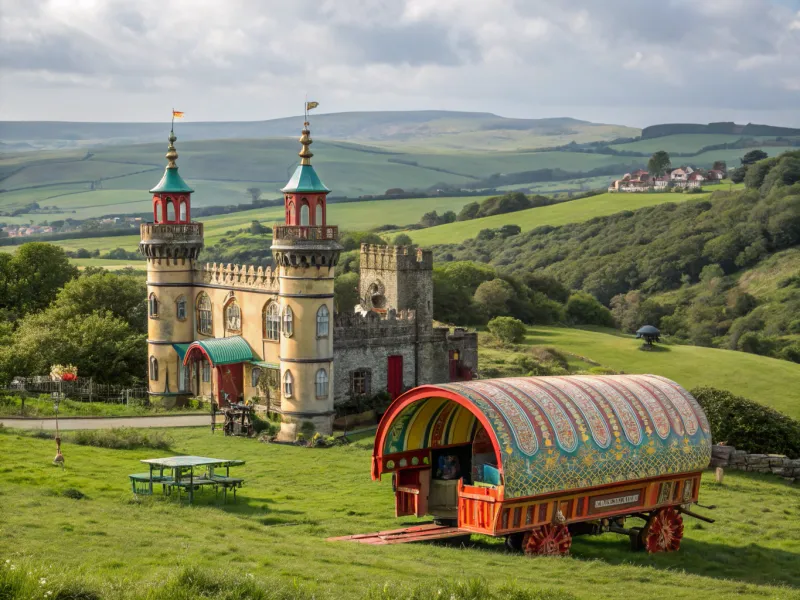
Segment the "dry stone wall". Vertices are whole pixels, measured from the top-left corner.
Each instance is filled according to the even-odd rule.
[[[710,467],[714,468],[719,467],[736,470],[763,473],[771,473],[792,481],[800,481],[800,459],[790,459],[784,455],[774,454],[749,454],[743,450],[738,450],[733,446],[716,445],[712,446],[712,456]]]

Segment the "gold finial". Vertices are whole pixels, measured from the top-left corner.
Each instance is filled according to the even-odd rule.
[[[304,128],[301,133],[302,133],[301,138],[299,138],[302,148],[298,155],[301,157],[301,165],[312,165],[310,160],[313,155],[309,148],[313,141],[310,136],[309,123],[307,120],[304,124]]]
[[[175,135],[173,130],[171,130],[169,138],[169,142],[168,151],[165,156],[168,160],[168,164],[167,168],[177,168],[176,162],[175,162],[178,157],[178,154],[174,146],[174,143],[177,139]]]

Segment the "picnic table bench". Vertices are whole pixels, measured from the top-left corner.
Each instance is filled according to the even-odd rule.
[[[223,501],[227,502],[227,489],[233,489],[235,502],[236,498],[236,489],[241,487],[245,481],[241,478],[230,477],[230,467],[243,465],[246,461],[193,456],[176,456],[156,459],[145,459],[140,461],[149,465],[149,473],[137,473],[129,475],[133,493],[137,495],[153,495],[153,484],[162,484],[162,494],[170,495],[173,488],[177,488],[179,499],[182,490],[188,491],[190,504],[194,498],[194,491],[200,489],[204,486],[213,486],[217,495],[221,487],[223,491]],[[214,472],[215,467],[225,467],[225,476],[219,475]],[[195,475],[194,467],[205,467],[205,471]],[[165,475],[165,470],[171,474]]]

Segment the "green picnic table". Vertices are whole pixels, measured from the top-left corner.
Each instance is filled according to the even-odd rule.
[[[236,496],[236,489],[242,486],[244,480],[240,478],[230,477],[230,467],[244,465],[245,461],[240,460],[222,459],[197,456],[176,456],[167,458],[145,459],[140,461],[149,465],[149,473],[139,473],[128,475],[135,495],[153,495],[153,484],[161,484],[163,493],[170,495],[172,488],[177,488],[179,497],[182,489],[186,489],[189,494],[190,503],[194,502],[194,490],[204,486],[213,486],[217,495],[221,486],[224,493],[224,502],[226,502],[228,488],[233,489],[235,502]],[[216,474],[213,469],[225,467],[225,476]],[[205,467],[205,472],[195,474],[195,467]],[[164,475],[165,470],[171,471],[171,475]]]

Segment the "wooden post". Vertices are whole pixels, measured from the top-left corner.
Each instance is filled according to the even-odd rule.
[[[721,467],[717,467],[715,470],[715,479],[718,484],[722,484],[723,483],[724,473],[724,469]]]

